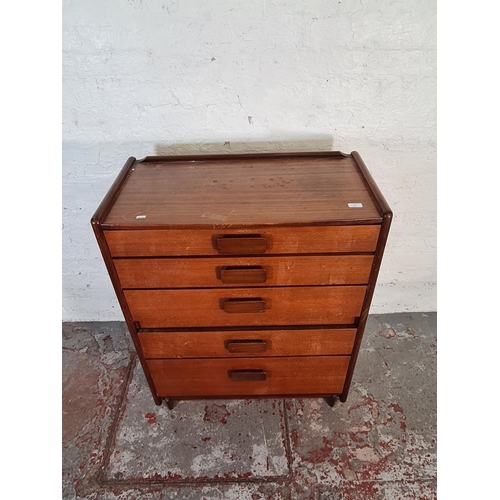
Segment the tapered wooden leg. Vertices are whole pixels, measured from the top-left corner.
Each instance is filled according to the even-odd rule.
[[[338,398],[338,397],[333,395],[325,399],[326,403],[331,407],[335,407],[334,406]]]
[[[167,406],[169,410],[173,410],[176,405],[177,405],[178,401],[173,400],[173,399],[168,398],[166,399],[165,399]]]

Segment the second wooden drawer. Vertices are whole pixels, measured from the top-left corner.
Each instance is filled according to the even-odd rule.
[[[114,261],[122,288],[180,288],[203,287],[250,286],[263,285],[270,286],[367,284],[373,260],[373,255],[329,255],[323,256],[315,255],[313,256],[296,256],[228,258],[183,258],[115,259]]]
[[[212,327],[287,325],[309,325],[336,324],[353,325],[360,314],[366,290],[365,286],[313,286],[309,287],[280,287],[170,290],[125,290],[124,293],[134,321],[139,322],[139,328]]]

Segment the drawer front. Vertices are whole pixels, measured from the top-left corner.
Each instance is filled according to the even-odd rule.
[[[282,287],[207,289],[169,290],[125,290],[124,293],[134,321],[138,321],[141,328],[182,327],[202,327],[288,325],[354,324],[360,313],[366,290],[366,286],[333,286],[329,287]]]
[[[271,286],[368,284],[373,259],[373,255],[334,255],[316,256],[298,256],[227,258],[209,258],[189,259],[181,258],[113,259],[122,288],[179,288],[202,287]]]
[[[227,331],[157,332],[147,332],[139,333],[139,338],[145,357],[149,359],[176,358],[193,358],[282,356],[346,355],[351,355],[357,329],[352,328],[348,329],[331,328],[328,329],[253,330]]]
[[[333,356],[307,357],[272,358],[204,359],[177,359],[148,360],[147,362],[159,397],[233,396],[305,394],[312,395],[338,394],[342,392],[350,356]]]
[[[380,225],[357,225],[353,226],[278,227],[228,230],[194,229],[180,229],[108,230],[104,232],[112,257],[168,256],[230,255],[295,254],[373,252],[375,251],[380,229]]]

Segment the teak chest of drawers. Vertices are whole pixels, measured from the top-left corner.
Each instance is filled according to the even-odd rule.
[[[392,217],[392,212],[358,153],[323,152],[309,153],[150,157],[139,160],[129,158],[92,218],[91,223],[156,405],[166,399],[170,409],[178,399],[281,397],[324,397],[332,406],[336,398],[346,401]]]

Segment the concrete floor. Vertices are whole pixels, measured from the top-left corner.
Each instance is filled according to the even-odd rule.
[[[283,500],[436,499],[436,312],[374,316],[369,318],[348,401],[331,408],[321,399],[257,400],[216,400],[180,402],[173,411],[155,405],[133,349],[124,323],[63,323],[63,499],[115,500],[200,499]]]

